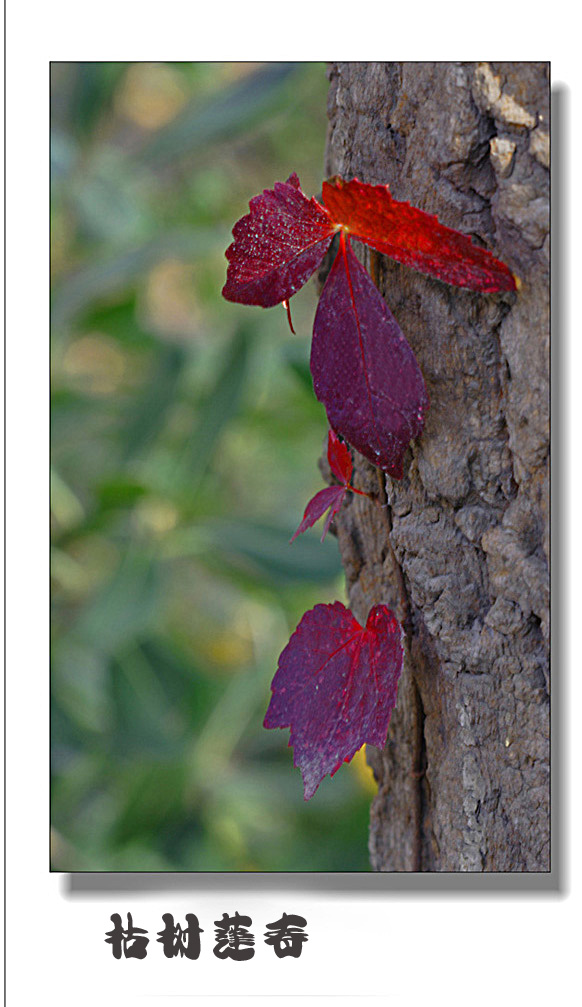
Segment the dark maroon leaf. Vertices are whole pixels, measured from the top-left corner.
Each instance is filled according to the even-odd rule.
[[[301,191],[300,181],[296,172],[292,172],[292,174],[286,179],[286,184],[291,185],[295,188]]]
[[[338,512],[343,502],[346,492],[346,486],[330,486],[319,491],[307,504],[302,521],[290,541],[293,542],[297,536],[305,531],[310,527],[330,508],[330,512],[325,523],[321,541],[323,541],[328,530],[334,515]]]
[[[403,457],[410,441],[421,433],[428,404],[428,397],[421,373],[413,353],[398,325],[365,269],[358,261],[343,233],[338,252],[322,293],[315,318],[311,356],[311,368],[316,396],[325,406],[330,426],[369,460],[396,478],[401,478],[403,473]]]
[[[226,256],[229,261],[227,280],[222,292],[226,300],[269,307],[287,300],[305,283],[320,264],[337,229],[331,222],[328,212],[314,198],[308,199],[300,188],[297,176],[294,172],[285,183],[275,183],[274,190],[267,190],[250,201],[250,213],[237,222],[233,229],[234,242],[227,248]]]
[[[291,728],[289,744],[294,747],[294,764],[302,771],[305,800],[312,797],[325,774],[333,775],[344,761],[349,761],[365,742],[382,748],[385,744],[391,713],[396,703],[398,681],[403,661],[402,628],[392,613],[385,605],[376,605],[370,612],[364,629],[343,604],[337,602],[330,605],[319,604],[305,614],[279,658],[278,668],[272,683],[272,696],[264,723],[265,728]]]

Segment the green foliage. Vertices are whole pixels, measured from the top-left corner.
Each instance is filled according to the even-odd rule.
[[[290,337],[283,311],[240,308],[221,299],[231,223],[245,211],[249,195],[297,170],[307,191],[317,191],[321,180],[327,82],[321,64],[52,64],[52,571],[53,629],[52,690],[53,868],[62,870],[366,870],[369,791],[361,759],[324,783],[311,805],[305,805],[285,734],[261,728],[278,654],[306,608],[344,592],[336,542],[320,544],[316,531],[288,546],[307,498],[322,485],[316,465],[326,434],[325,416],[309,388],[308,355],[314,296],[309,286],[293,300],[297,337]]]

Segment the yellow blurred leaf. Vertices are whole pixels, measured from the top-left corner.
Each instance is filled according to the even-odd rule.
[[[165,65],[157,63],[134,63],[129,67],[122,84],[116,95],[115,102],[116,111],[145,130],[156,130],[171,121],[185,104],[188,96],[179,73]]]
[[[362,789],[371,795],[375,795],[377,791],[377,785],[372,770],[366,761],[366,746],[364,745],[356,754],[351,761],[350,768],[355,774]]]

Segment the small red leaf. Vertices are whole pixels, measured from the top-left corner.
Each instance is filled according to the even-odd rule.
[[[289,744],[294,747],[294,764],[302,770],[305,800],[312,797],[325,774],[333,775],[344,761],[349,761],[365,742],[382,748],[385,744],[391,713],[396,703],[398,682],[403,662],[402,629],[392,612],[385,605],[376,605],[370,612],[364,629],[345,606],[337,602],[330,605],[319,604],[305,614],[279,658],[278,668],[272,683],[272,697],[264,722],[266,728],[291,728]]]
[[[344,226],[352,236],[401,263],[455,285],[487,292],[516,290],[515,278],[507,266],[498,260],[488,251],[473,244],[468,236],[439,223],[438,218],[408,204],[393,199],[386,185],[370,185],[355,179],[348,182],[336,178],[323,183],[323,201],[335,224]]]
[[[318,492],[307,504],[302,521],[290,541],[291,544],[298,535],[304,532],[310,527],[331,507],[330,513],[326,521],[321,541],[323,541],[333,517],[340,510],[346,491],[346,486],[329,486]]]
[[[327,456],[331,471],[343,485],[327,487],[316,494],[308,503],[301,523],[290,541],[292,543],[296,537],[314,524],[329,507],[329,513],[326,519],[321,540],[323,542],[334,516],[340,509],[347,490],[362,495],[366,494],[350,485],[353,468],[352,458],[346,445],[341,442],[333,430],[328,430]]]
[[[327,210],[313,198],[308,199],[300,188],[297,176],[294,172],[285,183],[275,183],[274,190],[265,190],[250,201],[250,212],[236,223],[233,229],[234,240],[225,253],[229,261],[227,280],[222,292],[226,300],[269,307],[287,300],[305,283],[320,264],[337,228],[332,224]]]
[[[358,261],[342,233],[340,247],[320,298],[315,320],[311,353],[311,368],[316,396],[325,406],[330,425],[375,465],[384,469],[397,479],[403,475],[403,457],[410,441],[422,432],[428,397],[421,373],[411,348],[365,269]]]
[[[353,470],[353,464],[351,455],[346,445],[341,441],[333,430],[329,430],[328,435],[328,439],[327,456],[331,471],[337,477],[339,481],[349,486]]]

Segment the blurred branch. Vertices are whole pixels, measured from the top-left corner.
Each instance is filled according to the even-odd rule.
[[[141,150],[139,155],[141,163],[159,166],[186,153],[200,149],[209,144],[246,131],[275,107],[283,96],[283,87],[302,64],[290,62],[269,64],[246,77],[241,81],[221,91],[201,107],[198,102],[193,102],[167,126],[161,129]]]
[[[92,261],[61,281],[53,295],[51,309],[51,324],[54,330],[71,322],[75,316],[96,300],[103,300],[112,294],[124,290],[147,270],[163,259],[171,256],[186,259],[195,258],[225,245],[225,237],[219,229],[198,229],[172,231],[115,256],[107,255],[100,261]]]

